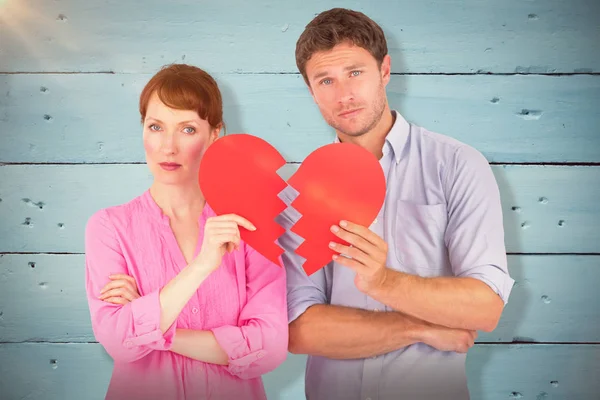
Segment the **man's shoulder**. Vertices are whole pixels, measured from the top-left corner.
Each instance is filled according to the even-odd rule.
[[[467,145],[467,144],[455,138],[445,134],[439,133],[417,125],[413,125],[414,138],[420,141],[425,146],[429,148],[442,148],[449,152],[454,152]]]
[[[458,163],[466,161],[482,161],[487,162],[483,154],[473,146],[448,135],[432,131],[414,124],[412,130],[414,134],[413,140],[416,140],[419,144],[420,149],[423,156],[429,159],[437,159],[437,161]]]

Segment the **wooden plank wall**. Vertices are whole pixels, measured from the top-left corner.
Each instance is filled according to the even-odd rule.
[[[246,132],[261,136],[277,147],[289,162],[284,173],[289,176],[308,153],[333,139],[295,68],[294,43],[308,20],[324,9],[341,6],[362,10],[381,24],[387,34],[394,73],[388,91],[391,105],[411,121],[476,146],[491,162],[501,190],[510,272],[517,282],[497,330],[481,335],[466,360],[472,399],[600,399],[600,159],[600,2],[593,0],[481,0],[277,1],[273,0],[201,2],[189,0],[140,2],[129,0],[84,1],[0,0],[0,399],[102,399],[111,371],[111,361],[91,332],[83,285],[83,228],[88,217],[98,209],[127,201],[145,190],[151,179],[144,162],[136,97],[149,77],[163,64],[182,61],[205,68],[216,77],[223,91],[228,132]],[[303,399],[304,356],[290,356],[283,366],[264,378],[270,399]]]

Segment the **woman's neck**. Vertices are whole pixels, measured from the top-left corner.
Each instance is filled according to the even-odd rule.
[[[163,213],[171,219],[186,219],[192,217],[196,220],[200,215],[205,205],[205,200],[198,185],[191,185],[187,186],[177,185],[167,185],[155,182],[150,186],[150,193],[155,202],[161,209]]]

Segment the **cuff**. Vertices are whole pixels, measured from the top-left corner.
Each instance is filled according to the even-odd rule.
[[[245,370],[253,363],[263,358],[267,355],[266,351],[260,348],[253,351],[248,346],[248,342],[242,334],[240,327],[228,326],[221,326],[211,330],[215,337],[218,343],[223,349],[228,356],[229,365],[228,370],[233,374],[237,374]]]
[[[288,324],[291,323],[299,317],[310,307],[314,305],[321,304],[325,304],[318,299],[308,299],[303,301],[297,302],[294,305],[290,304],[290,300],[288,296]]]
[[[484,265],[473,268],[460,275],[462,277],[469,277],[480,280],[488,285],[494,292],[500,296],[506,306],[515,281],[510,277],[508,273],[494,265],[488,264],[489,265]]]
[[[131,308],[133,320],[133,336],[125,338],[124,345],[128,348],[145,345],[156,350],[169,350],[172,345],[176,330],[176,322],[174,322],[168,330],[163,334],[160,328],[160,324],[161,310],[160,305],[159,290],[156,290],[131,302]]]

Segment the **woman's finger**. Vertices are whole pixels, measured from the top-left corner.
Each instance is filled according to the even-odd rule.
[[[140,297],[138,293],[134,292],[131,291],[126,288],[115,288],[117,289],[112,289],[106,292],[102,295],[99,298],[103,300],[104,299],[117,296],[123,297],[130,301],[132,301]]]
[[[103,300],[103,301],[114,304],[120,305],[124,305],[130,302],[130,301],[126,299],[119,296],[115,296],[117,297],[110,297],[106,299]]]
[[[137,287],[133,285],[130,281],[124,280],[120,279],[122,280],[115,280],[107,284],[101,289],[100,294],[103,294],[108,291],[113,289],[125,287],[134,292],[138,292]]]
[[[222,221],[233,221],[238,225],[243,227],[251,231],[255,231],[257,229],[256,228],[251,222],[244,218],[238,215],[234,214],[226,214],[215,218]]]
[[[135,279],[131,276],[130,275],[122,274],[118,273],[120,274],[113,274],[109,275],[109,278],[112,280],[125,280],[130,282],[133,286],[137,288],[137,284]]]

